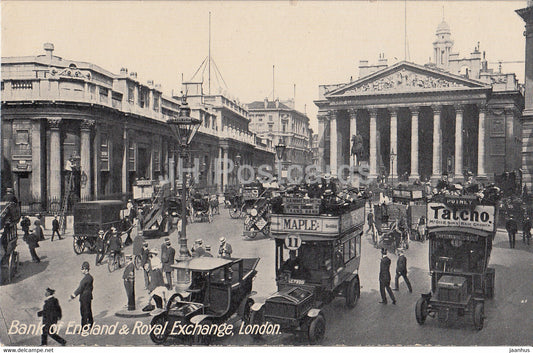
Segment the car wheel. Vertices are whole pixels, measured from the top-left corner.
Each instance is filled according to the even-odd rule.
[[[322,342],[324,338],[326,327],[326,322],[324,317],[321,314],[316,317],[310,322],[308,330],[308,334],[309,342],[312,344],[318,344]]]
[[[360,285],[358,277],[353,278],[348,284],[348,286],[346,290],[346,304],[349,309],[354,308],[357,304],[360,294]]]
[[[162,344],[165,342],[169,335],[169,331],[167,328],[165,331],[159,330],[155,330],[155,329],[150,332],[150,339],[156,344]],[[166,314],[162,314],[153,318],[151,322],[151,327],[156,327],[155,325],[159,325],[158,327],[164,327],[166,322],[168,321],[167,315]],[[169,326],[171,325],[166,325]]]
[[[74,236],[73,239],[73,246],[74,252],[78,255],[82,253],[83,253],[85,247],[85,243],[82,237],[78,236]]]
[[[193,345],[209,345],[211,341],[211,337],[212,336],[208,335],[197,334],[193,335],[192,340]],[[212,324],[211,320],[207,319],[203,321],[202,320],[201,325],[205,327],[208,326],[210,327]]]
[[[473,319],[474,327],[478,330],[482,330],[484,323],[484,303],[480,302],[479,302],[474,305]]]
[[[426,299],[424,298],[419,298],[416,304],[415,309],[415,314],[417,323],[420,325],[424,324],[425,321],[428,313],[428,304]]]
[[[250,325],[261,325],[263,322],[263,315],[261,311],[251,311],[249,321]],[[260,333],[255,333],[257,334],[251,334],[251,335],[254,340],[258,340],[262,337]]]
[[[244,307],[242,320],[245,325],[249,325],[251,322],[251,316],[252,312],[251,308],[254,302],[252,299],[248,299],[245,304]]]

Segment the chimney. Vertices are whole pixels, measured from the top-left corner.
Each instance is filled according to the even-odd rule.
[[[268,98],[265,98],[264,101],[264,109],[267,109],[268,107]]]
[[[279,108],[279,98],[276,98],[275,103],[276,108]]]
[[[136,79],[137,79],[137,73],[135,72],[131,72],[130,75],[131,78]]]
[[[154,81],[152,80],[148,80],[147,83],[148,86],[152,87],[154,85]]]
[[[120,74],[123,75],[127,75],[128,73],[128,69],[123,67],[123,68],[120,69]]]
[[[46,53],[46,54],[51,61],[52,59],[54,49],[54,47],[53,43],[44,43],[44,46],[43,46]]]
[[[160,91],[162,87],[161,84],[157,83],[155,85],[155,89],[159,90]]]

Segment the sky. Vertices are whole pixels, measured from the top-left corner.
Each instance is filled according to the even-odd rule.
[[[430,60],[436,27],[444,18],[451,28],[454,50],[462,57],[468,57],[479,41],[481,51],[485,51],[491,67],[497,69],[499,61],[523,61],[525,56],[524,23],[514,10],[526,7],[526,1],[296,1],[115,1],[1,1],[1,57],[41,55],[45,41],[55,45],[54,55],[70,60],[90,62],[114,73],[125,67],[131,72],[135,71],[142,82],[152,80],[162,85],[163,94],[180,91],[181,77],[189,81],[209,52],[209,12],[211,12],[211,56],[219,69],[228,88],[211,73],[212,93],[221,85],[229,96],[245,103],[275,96],[283,100],[295,97],[296,109],[308,112],[313,129],[317,129],[317,108],[312,101],[318,99],[318,85],[341,83],[358,78],[358,60],[376,61],[382,52],[391,64],[404,59],[404,32],[407,31],[408,61],[424,64]],[[524,82],[524,64],[503,63],[503,72],[516,72],[520,83]],[[207,70],[203,78],[207,83]]]

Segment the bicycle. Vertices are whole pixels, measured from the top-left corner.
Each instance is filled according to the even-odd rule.
[[[109,272],[112,272],[120,268],[125,266],[125,257],[124,253],[121,251],[117,254],[116,254],[112,252],[108,255],[108,268]]]

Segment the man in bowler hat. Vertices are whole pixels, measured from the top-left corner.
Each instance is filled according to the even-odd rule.
[[[39,311],[37,315],[42,318],[42,323],[43,325],[41,339],[41,346],[46,346],[48,335],[63,346],[67,345],[66,344],[66,340],[61,337],[57,334],[57,331],[51,332],[51,326],[56,324],[61,319],[62,315],[62,311],[58,301],[54,296],[55,290],[48,287],[45,292],[45,300],[43,310]]]
[[[396,300],[391,288],[390,287],[391,276],[390,275],[390,270],[391,260],[387,256],[387,252],[386,248],[381,250],[382,256],[380,266],[379,278],[380,286],[380,292],[382,300],[379,302],[383,304],[387,304],[387,299],[386,295],[385,290],[388,292],[393,304],[396,305]]]
[[[81,271],[84,276],[81,281],[77,289],[71,294],[70,298],[73,299],[79,295],[80,306],[81,320],[81,324],[83,328],[85,325],[89,325],[91,328],[93,323],[92,307],[91,307],[93,296],[92,294],[93,290],[93,277],[89,274],[90,268],[89,264],[86,260],[81,267]]]
[[[171,266],[174,262],[175,256],[175,249],[171,245],[170,238],[165,238],[165,244],[162,245],[161,254],[162,271],[165,273],[167,281],[167,288],[172,290],[172,272],[173,270]]]
[[[404,254],[403,250],[399,250],[399,255],[397,260],[396,271],[395,282],[395,286],[394,290],[397,291],[399,290],[399,277],[403,277],[406,284],[410,293],[412,293],[412,287],[410,282],[408,278],[407,277],[407,260]]]

